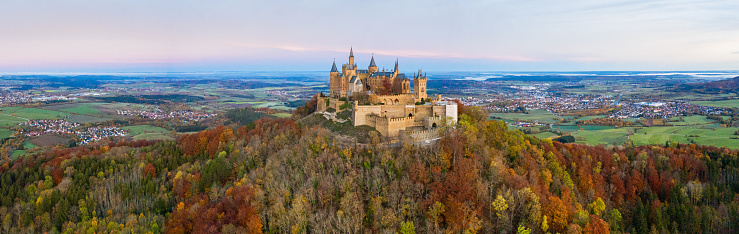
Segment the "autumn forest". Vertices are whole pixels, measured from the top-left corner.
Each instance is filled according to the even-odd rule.
[[[0,233],[11,233],[322,233],[737,233],[739,229],[739,158],[736,150],[689,144],[668,143],[657,146],[590,146],[539,139],[509,128],[501,121],[489,120],[483,110],[461,106],[459,123],[441,127],[442,137],[435,144],[421,145],[405,142],[387,144],[374,133],[366,143],[348,143],[326,128],[304,124],[296,118],[262,118],[246,125],[235,123],[179,137],[176,141],[120,141],[52,150],[3,163],[0,167]]]

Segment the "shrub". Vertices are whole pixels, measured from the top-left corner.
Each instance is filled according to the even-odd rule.
[[[573,136],[569,135],[565,136],[563,136],[553,139],[556,141],[563,143],[571,143],[575,142],[575,138]]]

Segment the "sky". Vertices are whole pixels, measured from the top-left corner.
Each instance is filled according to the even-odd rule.
[[[347,62],[349,48],[354,47],[357,66],[366,67],[373,53],[379,67],[391,68],[397,58],[400,62],[400,70],[410,72],[420,69],[428,71],[640,71],[739,70],[739,0],[688,1],[684,0],[494,0],[440,1],[434,0],[327,0],[315,1],[251,0],[247,1],[221,0],[194,1],[190,0],[2,0],[0,4],[0,72],[117,72],[153,71],[160,72],[217,71],[328,71],[334,58],[339,65]]]

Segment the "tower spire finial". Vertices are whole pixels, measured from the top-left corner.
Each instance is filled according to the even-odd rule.
[[[331,72],[338,72],[338,70],[336,66],[335,59],[335,57],[333,63],[332,67]]]
[[[369,66],[372,67],[376,67],[376,64],[374,58],[374,53],[372,53],[372,56],[371,61]]]
[[[353,52],[353,47],[350,47],[350,57],[354,57]]]

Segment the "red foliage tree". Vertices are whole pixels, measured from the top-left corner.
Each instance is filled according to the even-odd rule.
[[[62,180],[64,175],[64,172],[59,168],[57,168],[52,171],[52,178],[55,186],[59,184]]]
[[[148,163],[144,168],[144,172],[143,170],[144,176],[151,176],[151,178],[156,178],[157,174],[156,167],[152,164],[154,163]]]
[[[610,232],[609,228],[608,223],[604,221],[597,216],[593,215],[589,217],[590,221],[586,226],[584,232],[590,234],[590,233],[597,234],[609,234]]]
[[[178,204],[174,211],[166,222],[168,226],[168,233],[220,233],[224,225],[230,224],[243,229],[247,233],[262,233],[262,224],[256,209],[251,204],[254,200],[254,189],[250,186],[240,186],[227,190],[225,197],[216,203],[208,203],[209,197],[204,194],[198,196],[199,199],[193,199],[189,204],[182,202]],[[193,208],[194,203],[198,203],[197,208]]]

